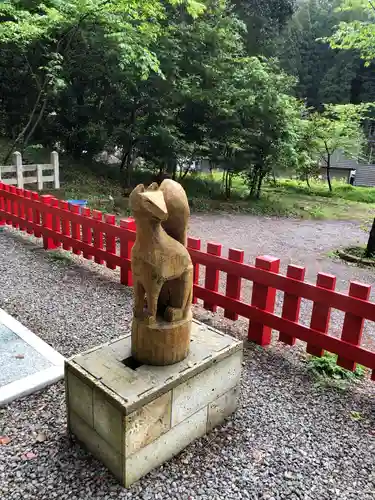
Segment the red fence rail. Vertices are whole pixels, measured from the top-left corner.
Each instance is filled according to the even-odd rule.
[[[214,312],[220,307],[224,310],[224,316],[235,321],[239,315],[249,320],[248,339],[262,346],[270,344],[272,330],[279,330],[279,340],[293,346],[297,338],[307,343],[307,352],[321,357],[325,350],[338,355],[337,363],[341,366],[354,371],[358,362],[372,370],[372,379],[375,380],[375,353],[361,346],[364,320],[375,321],[375,304],[369,301],[370,286],[351,281],[348,295],[335,291],[336,277],[320,272],[315,285],[305,282],[305,268],[289,265],[285,276],[279,273],[280,260],[270,256],[257,257],[255,265],[245,264],[243,251],[229,248],[228,257],[223,257],[221,245],[208,243],[206,252],[201,250],[201,240],[189,237],[188,246],[194,265],[194,304],[199,299],[203,301],[203,307]],[[120,268],[120,281],[126,285],[132,285],[130,259],[131,248],[135,240],[136,228],[133,219],[121,220],[118,225],[114,216],[84,208],[81,214],[78,207],[56,199],[49,195],[40,196],[36,193],[6,185],[0,182],[0,225],[8,224],[42,239],[45,250],[62,248],[112,269]],[[331,308],[343,311],[345,316],[340,338],[328,335]],[[303,325],[299,321],[301,299],[311,300],[313,304],[310,327]],[[244,279],[253,282],[251,301],[247,303],[241,298],[242,286]],[[276,290],[284,293],[281,317],[275,313]],[[220,272],[226,273],[225,293],[220,292]],[[200,280],[201,266],[205,267],[204,280]]]

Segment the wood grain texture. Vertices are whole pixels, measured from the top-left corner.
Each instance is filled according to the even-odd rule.
[[[135,243],[132,249],[131,259],[134,287],[134,307],[132,355],[140,362],[148,364],[166,365],[180,361],[186,357],[189,351],[191,323],[191,311],[193,280],[193,266],[189,252],[186,247],[188,218],[190,213],[187,198],[184,190],[176,181],[164,180],[160,187],[155,182],[146,189],[143,185],[138,185],[132,192],[129,198],[130,204],[136,223],[137,230]]]

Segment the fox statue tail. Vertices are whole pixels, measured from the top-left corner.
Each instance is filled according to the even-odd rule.
[[[159,188],[163,193],[168,213],[168,218],[162,222],[162,226],[168,235],[182,244],[186,247],[187,243],[187,238],[188,220],[190,215],[190,211],[187,197],[185,191],[179,183],[170,179],[165,179],[161,184]]]

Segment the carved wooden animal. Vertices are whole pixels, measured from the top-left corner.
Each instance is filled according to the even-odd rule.
[[[190,314],[192,298],[193,268],[189,253],[185,246],[189,208],[185,192],[181,186],[174,181],[168,179],[162,182],[160,189],[156,183],[151,184],[146,190],[143,185],[138,185],[132,192],[129,198],[130,206],[136,221],[137,231],[136,240],[132,250],[132,270],[134,285],[134,314],[136,318],[148,318],[149,323],[154,323],[158,314],[170,323],[187,318]],[[146,295],[147,312],[144,311],[144,301]]]

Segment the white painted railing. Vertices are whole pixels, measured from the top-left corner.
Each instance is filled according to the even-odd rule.
[[[13,165],[5,166],[0,166],[0,181],[6,184],[15,185],[19,188],[23,188],[25,184],[37,184],[37,190],[43,190],[44,183],[53,181],[55,190],[60,188],[59,171],[59,160],[58,153],[54,151],[51,154],[51,164],[39,164],[27,165],[22,164],[22,158],[21,153],[17,152],[13,153]],[[14,174],[14,176],[4,176],[4,174]],[[23,175],[27,173],[30,175]]]

